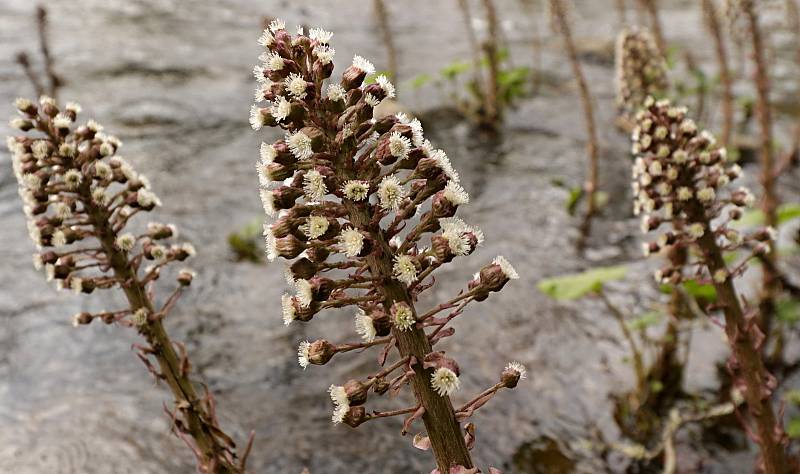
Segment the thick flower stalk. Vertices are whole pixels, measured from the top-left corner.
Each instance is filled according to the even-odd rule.
[[[373,120],[373,110],[382,100],[395,96],[394,86],[382,75],[375,77],[373,64],[357,55],[338,81],[329,81],[333,68],[332,33],[317,29],[290,35],[282,21],[275,20],[258,40],[266,49],[254,71],[259,84],[250,118],[254,130],[266,126],[285,129],[285,136],[273,143],[262,143],[258,170],[264,211],[271,218],[264,227],[268,259],[280,257],[290,261],[286,276],[295,293],[282,296],[283,323],[306,322],[330,308],[352,307],[354,332],[362,337],[360,342],[334,343],[323,338],[299,344],[298,357],[301,366],[323,365],[336,355],[374,347],[381,350],[379,361],[384,368],[365,378],[330,386],[330,396],[334,403],[333,422],[355,426],[377,418],[406,414],[404,434],[415,419],[422,418],[428,439],[415,444],[432,447],[440,473],[447,473],[451,466],[473,467],[466,440],[460,422],[504,387],[512,388],[525,372],[516,364],[497,386],[455,410],[449,396],[459,388],[459,365],[433,346],[455,332],[448,325],[470,302],[483,300],[519,275],[502,256],[482,268],[463,292],[427,311],[417,311],[417,297],[434,284],[433,275],[442,265],[470,254],[483,242],[483,233],[454,215],[469,199],[446,155],[424,138],[420,122],[400,114]],[[391,412],[366,411],[367,397],[399,392],[409,382],[414,391],[415,405]],[[386,362],[395,348],[394,361]]]
[[[615,73],[616,99],[617,105],[623,117],[632,118],[636,111],[640,109],[646,98],[650,96],[660,97],[664,95],[668,87],[666,72],[666,63],[659,51],[651,34],[647,29],[634,27],[623,29],[617,36],[615,52]]]
[[[761,448],[762,460],[766,473],[785,473],[784,433],[772,407],[771,396],[776,384],[774,378],[766,371],[760,349],[764,337],[757,323],[757,311],[744,307],[734,286],[733,279],[745,271],[745,262],[731,267],[723,257],[724,253],[750,247],[754,256],[768,252],[775,230],[767,228],[745,236],[728,224],[742,217],[742,208],[753,205],[753,195],[745,188],[730,189],[730,183],[742,175],[739,166],[726,161],[725,149],[716,145],[714,137],[706,131],[700,132],[684,108],[672,106],[667,100],[657,101],[651,98],[645,102],[645,109],[638,114],[637,126],[632,135],[634,153],[637,157],[633,169],[635,202],[634,212],[642,214],[642,231],[646,233],[656,230],[665,224],[671,226],[653,242],[646,244],[649,254],[683,247],[696,259],[685,266],[667,265],[656,272],[656,279],[663,283],[678,284],[684,277],[684,268],[696,268],[693,278],[714,284],[719,306],[725,317],[725,331],[733,353],[730,367],[741,386],[755,430],[752,435]]]
[[[178,236],[173,225],[152,222],[140,233],[130,229],[129,222],[134,216],[150,212],[162,203],[150,189],[148,180],[116,153],[122,144],[116,137],[103,133],[100,125],[92,120],[80,125],[75,124],[81,107],[71,102],[60,108],[52,98],[42,96],[39,104],[19,98],[15,104],[20,114],[10,125],[27,134],[8,138],[7,145],[13,156],[13,166],[27,218],[30,237],[38,249],[33,258],[35,267],[44,271],[48,281],[55,281],[57,288],[85,294],[104,289],[120,289],[129,303],[123,309],[96,313],[82,312],[74,315],[74,326],[89,324],[94,320],[134,328],[147,343],[135,346],[137,354],[157,380],[166,382],[175,398],[174,408],[168,412],[174,432],[192,448],[197,458],[200,471],[210,473],[244,472],[244,460],[236,462],[234,441],[220,429],[215,414],[214,402],[210,393],[199,395],[189,377],[191,367],[184,346],[170,339],[162,322],[175,304],[183,288],[191,284],[194,273],[186,268],[178,272],[176,288],[163,305],[157,306],[153,297],[153,286],[165,268],[194,256],[195,250],[190,243],[169,243]]]

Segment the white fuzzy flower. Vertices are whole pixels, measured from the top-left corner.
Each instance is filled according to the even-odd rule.
[[[253,104],[250,109],[249,122],[253,130],[260,130],[266,123],[265,118],[261,112],[260,108]]]
[[[431,387],[441,396],[448,396],[459,388],[459,380],[457,375],[451,369],[444,367],[438,367],[431,376]]]
[[[273,261],[277,258],[278,254],[277,247],[277,240],[272,231],[271,224],[265,223],[263,227],[263,234],[265,241],[265,252],[268,260]]]
[[[345,100],[346,92],[342,86],[338,84],[329,84],[327,88],[326,97],[330,100],[335,102]]]
[[[294,298],[290,295],[288,293],[284,293],[281,298],[282,313],[282,317],[284,324],[288,326],[296,317],[296,312],[294,304]]]
[[[396,279],[408,285],[409,285],[415,281],[417,276],[417,270],[412,257],[405,255],[399,255],[394,258],[393,274]]]
[[[110,165],[101,161],[99,161],[94,163],[94,175],[98,178],[102,180],[110,179],[113,175],[113,171]]]
[[[410,307],[405,302],[395,302],[391,309],[393,325],[401,331],[405,331],[411,328],[417,322]]]
[[[142,188],[137,191],[137,202],[141,207],[160,206],[161,202],[159,198],[151,191],[144,188]]]
[[[313,50],[314,55],[316,56],[321,65],[326,65],[332,62],[335,55],[335,49],[330,46],[316,46]]]
[[[304,99],[307,95],[306,91],[307,83],[305,79],[299,74],[295,73],[291,73],[284,81],[285,88],[292,96],[298,99]]]
[[[371,93],[368,93],[364,94],[363,99],[367,104],[374,108],[378,106],[381,101]]]
[[[453,204],[457,206],[469,203],[469,196],[467,192],[457,182],[453,181],[449,181],[445,187],[443,191],[443,197]]]
[[[362,71],[367,75],[371,75],[375,72],[375,68],[373,64],[361,56],[355,55],[353,59],[352,66]]]
[[[342,191],[345,197],[346,198],[353,201],[360,201],[365,199],[369,193],[369,182],[357,180],[348,180],[342,187]]]
[[[509,371],[509,370],[517,373],[520,380],[526,379],[526,375],[527,373],[526,369],[523,365],[516,361],[512,361],[507,364],[504,370]]]
[[[75,113],[76,115],[82,112],[82,108],[78,103],[74,102],[67,102],[65,105],[65,110]]]
[[[312,288],[310,282],[305,279],[298,279],[294,281],[296,293],[296,298],[300,306],[304,308],[308,308],[313,300]]]
[[[274,33],[276,33],[280,30],[284,30],[285,28],[285,21],[281,19],[273,19],[268,26],[270,31]]]
[[[324,181],[324,177],[315,169],[311,169],[303,176],[303,188],[306,199],[310,202],[320,202],[328,192]]]
[[[409,124],[412,130],[412,141],[415,146],[420,147],[424,144],[425,138],[424,140],[423,129],[421,123],[418,119],[414,118]]]
[[[381,207],[386,210],[395,210],[399,209],[400,204],[405,196],[405,191],[401,185],[397,177],[393,175],[386,175],[381,181],[378,188],[378,194]]]
[[[687,187],[680,187],[677,191],[677,196],[680,201],[686,201],[692,198],[692,191]]]
[[[505,257],[501,256],[497,256],[492,263],[498,265],[507,278],[512,279],[519,279],[519,275],[515,269]]]
[[[687,231],[690,237],[694,239],[698,239],[702,237],[705,233],[703,225],[699,223],[695,223],[688,226]]]
[[[300,229],[304,234],[304,235],[310,239],[315,239],[323,235],[328,230],[329,222],[327,218],[320,216],[309,216],[304,224],[300,225]]]
[[[374,326],[373,319],[364,312],[363,310],[359,307],[354,319],[355,330],[365,342],[373,342],[376,336],[376,330]]]
[[[115,241],[115,245],[121,250],[126,251],[130,251],[133,247],[135,243],[136,239],[134,235],[130,233],[125,233],[118,236]]]
[[[385,75],[381,74],[381,75],[377,76],[375,80],[376,82],[381,88],[384,92],[386,98],[394,98],[396,94],[394,86]]]
[[[63,177],[64,181],[68,188],[73,189],[78,187],[82,180],[82,176],[80,172],[74,169],[70,169],[65,173]]]
[[[282,70],[285,64],[284,59],[276,52],[263,53],[259,58],[264,64],[268,71],[278,71]]]
[[[709,187],[701,189],[697,192],[697,199],[704,203],[708,203],[714,200],[715,196],[715,192],[713,188]]]
[[[31,150],[33,157],[39,160],[45,159],[48,155],[49,149],[48,143],[44,140],[36,140],[31,146]]]
[[[53,118],[53,123],[56,128],[63,129],[67,129],[71,125],[72,121],[69,116],[59,113]]]
[[[304,341],[299,344],[297,353],[298,355],[298,361],[300,366],[304,369],[308,368],[309,362],[309,352],[311,344],[307,341]]]
[[[268,47],[273,45],[275,41],[274,37],[271,32],[266,28],[258,39],[258,44],[264,47]]]
[[[407,138],[403,136],[398,132],[392,132],[388,140],[389,150],[391,155],[400,159],[405,159],[408,155],[411,149],[411,141]]]
[[[435,160],[437,165],[445,174],[449,179],[454,181],[459,182],[460,179],[458,174],[444,151],[440,149],[438,149],[431,152],[429,156]]]
[[[345,228],[338,237],[338,248],[348,257],[356,257],[363,251],[364,238],[363,234],[355,228]]]
[[[41,179],[36,174],[30,173],[25,173],[22,178],[22,185],[29,190],[34,191],[39,190],[42,184]]]
[[[271,217],[275,216],[276,210],[274,204],[274,198],[273,194],[270,190],[266,189],[261,189],[259,191],[262,204],[265,214]]]
[[[273,162],[277,155],[277,152],[272,144],[267,144],[269,143],[262,142],[260,149],[260,156],[262,163],[268,164]]]
[[[329,43],[332,38],[333,33],[320,28],[311,28],[309,31],[309,38],[314,41],[316,41],[321,44],[325,44]]]
[[[269,111],[270,115],[278,122],[285,120],[291,112],[291,102],[282,96],[278,96],[270,106]]]
[[[343,386],[339,386],[331,385],[329,388],[329,395],[334,404],[334,409],[331,420],[334,424],[338,424],[342,422],[350,409],[349,399]]]
[[[52,234],[51,239],[51,243],[54,247],[58,248],[62,247],[67,244],[67,239],[65,233],[61,230],[57,230]]]
[[[72,215],[72,211],[69,205],[63,202],[60,202],[55,205],[55,212],[56,216],[63,220],[70,218]]]
[[[290,150],[295,157],[301,160],[305,160],[311,158],[313,155],[312,142],[311,138],[301,131],[299,131],[292,133],[287,133],[285,140]]]

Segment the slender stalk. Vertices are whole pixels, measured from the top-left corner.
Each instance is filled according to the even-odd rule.
[[[642,9],[645,10],[650,19],[651,29],[660,53],[665,59],[667,56],[667,44],[663,32],[659,15],[658,14],[657,0],[638,0],[639,3]]]
[[[498,41],[499,35],[497,15],[493,0],[481,0],[486,14],[488,26],[488,36],[483,45],[488,64],[488,74],[484,97],[484,106],[485,110],[483,116],[484,125],[491,129],[496,128],[502,116],[502,107],[499,96],[499,62]]]
[[[706,23],[714,44],[717,61],[720,81],[722,89],[722,129],[720,137],[723,146],[728,147],[731,141],[731,135],[734,124],[734,98],[732,88],[732,81],[729,68],[726,47],[723,38],[718,13],[714,4],[713,0],[702,0],[702,6]]]
[[[591,95],[579,61],[577,51],[572,36],[564,5],[562,0],[551,0],[550,5],[565,47],[576,80],[578,84],[587,136],[588,174],[584,187],[584,191],[587,199],[587,208],[580,229],[580,235],[576,245],[580,251],[585,247],[586,241],[591,232],[591,221],[596,212],[596,193],[598,185],[598,171],[599,149],[598,140]]]
[[[774,165],[771,110],[769,97],[770,91],[770,82],[766,60],[764,54],[764,44],[758,18],[753,0],[748,0],[741,3],[749,27],[753,50],[753,59],[755,64],[754,79],[757,92],[756,111],[760,129],[760,150],[761,172],[760,179],[763,194],[761,202],[761,209],[765,217],[765,225],[777,228],[777,209],[779,202],[775,187]],[[769,336],[774,312],[774,300],[776,293],[779,289],[779,282],[775,275],[766,265],[763,270],[763,276],[760,312],[762,330]],[[769,253],[768,258],[776,262],[775,251]]]
[[[374,0],[375,13],[381,33],[383,42],[386,49],[388,66],[388,74],[393,81],[397,79],[398,68],[397,57],[397,53],[393,38],[389,20],[388,10],[383,0]]]
[[[476,85],[480,85],[482,81],[480,50],[475,32],[472,25],[472,16],[468,1],[466,0],[460,0],[458,1],[466,31],[469,48],[472,54],[473,69],[474,81]]]

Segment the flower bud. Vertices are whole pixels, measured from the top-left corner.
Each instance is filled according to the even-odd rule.
[[[308,362],[317,365],[324,365],[335,355],[336,351],[334,346],[324,339],[319,339],[310,344],[308,351]]]
[[[366,410],[364,406],[351,406],[346,414],[342,420],[342,422],[354,428],[358,426],[368,419],[366,414]]]
[[[515,388],[520,380],[526,378],[526,368],[517,362],[511,362],[506,366],[501,375],[501,383],[507,388]]]
[[[293,235],[288,236],[277,240],[276,247],[278,255],[288,259],[292,259],[296,257],[306,249],[303,243]]]
[[[363,405],[367,401],[367,397],[369,388],[362,382],[353,379],[348,381],[344,386],[345,392],[351,406]]]
[[[294,279],[301,279],[310,280],[315,276],[318,270],[318,266],[309,259],[304,257],[292,263],[292,264],[289,268]]]
[[[182,269],[178,275],[177,280],[181,286],[186,287],[190,286],[195,276],[195,272],[189,269]]]

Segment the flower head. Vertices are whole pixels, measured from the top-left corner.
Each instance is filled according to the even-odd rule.
[[[378,188],[378,194],[381,207],[386,210],[395,210],[399,209],[400,204],[405,196],[405,191],[400,183],[399,179],[393,175],[387,175],[380,181]]]
[[[446,367],[438,367],[433,373],[431,377],[431,387],[441,396],[448,396],[458,389],[460,384],[458,377],[454,371]]]

